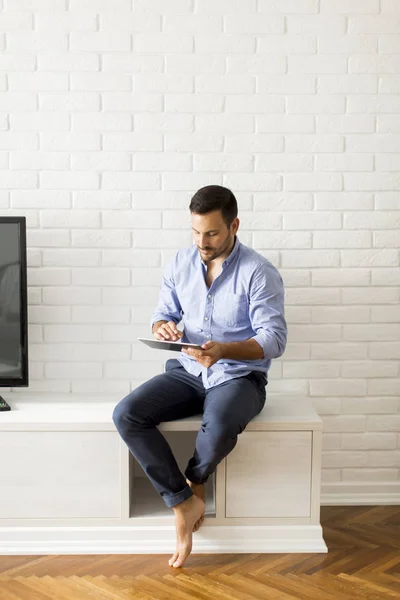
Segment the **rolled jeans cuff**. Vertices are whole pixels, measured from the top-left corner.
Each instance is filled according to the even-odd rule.
[[[163,495],[163,499],[165,503],[168,507],[172,507],[186,500],[193,495],[193,491],[191,490],[190,486],[187,485],[184,489],[174,494],[167,495],[165,494]]]

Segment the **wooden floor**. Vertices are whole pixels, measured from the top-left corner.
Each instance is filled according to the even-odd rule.
[[[321,507],[321,520],[329,554],[303,554],[191,555],[183,569],[169,568],[167,555],[29,556],[0,556],[0,600],[126,600],[130,599],[153,600],[248,600],[252,599],[267,600],[376,600],[400,597],[400,506],[363,507]]]

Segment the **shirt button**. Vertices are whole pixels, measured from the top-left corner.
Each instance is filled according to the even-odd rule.
[[[211,335],[208,335],[205,337],[210,338],[211,338]]]
[[[209,294],[208,297],[210,300],[212,297],[212,295]]]
[[[208,319],[208,317],[205,317],[206,322]]]

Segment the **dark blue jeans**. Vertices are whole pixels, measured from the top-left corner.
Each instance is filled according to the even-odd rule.
[[[232,450],[236,446],[238,436],[248,424],[264,407],[266,396],[265,387],[267,383],[266,374],[254,371],[246,376],[235,378],[209,389],[204,388],[201,376],[197,377],[187,372],[177,359],[171,359],[166,362],[166,371],[154,377],[134,390],[119,402],[113,411],[113,421],[119,433],[131,452],[163,499],[167,506],[172,507],[192,496],[192,491],[185,478],[194,483],[205,483],[216,467]],[[157,426],[162,422],[171,421],[202,413],[202,423],[197,436],[194,452],[183,475],[179,468],[169,445]]]

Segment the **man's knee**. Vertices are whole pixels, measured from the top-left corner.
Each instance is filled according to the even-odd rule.
[[[217,445],[222,444],[228,440],[234,440],[243,431],[244,427],[238,422],[227,417],[222,419],[215,419],[202,426],[203,432],[207,433],[210,440]]]

